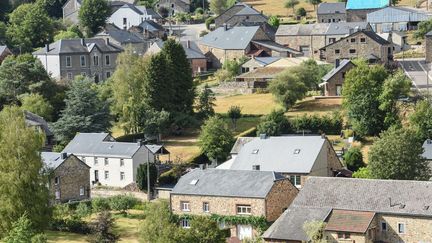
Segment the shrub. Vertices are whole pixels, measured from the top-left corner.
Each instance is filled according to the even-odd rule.
[[[76,233],[88,233],[89,229],[86,223],[82,220],[81,215],[76,213],[68,204],[59,204],[54,206],[53,217],[50,223],[50,230],[64,231]]]
[[[215,21],[215,17],[210,17],[206,19],[205,22],[205,23],[207,30],[210,30],[210,25],[214,23]]]
[[[302,8],[299,8],[296,10],[296,14],[299,16],[304,17],[308,14],[307,13],[305,9],[306,8],[300,7]]]
[[[117,196],[111,197],[109,200],[109,205],[111,209],[111,210],[120,211],[123,213],[127,211],[126,210],[132,209],[135,205],[139,203],[138,199],[130,195],[119,195]]]
[[[110,198],[95,197],[97,198],[92,199],[92,208],[94,212],[100,212],[106,210],[110,210],[109,199]]]
[[[112,214],[108,211],[104,211],[100,213],[99,213],[95,223],[93,223],[91,227],[92,236],[89,242],[96,243],[102,242],[107,243],[115,242],[118,238],[118,236],[112,232],[112,229],[114,225],[114,220],[111,215]]]
[[[86,203],[84,202],[80,202],[77,206],[75,210],[75,214],[79,216],[81,218],[87,217],[87,216],[91,215],[92,211],[91,207]]]
[[[323,133],[335,135],[339,135],[342,128],[342,118],[339,113],[335,113],[331,116],[326,115],[324,116],[320,116],[316,115],[308,116],[306,114],[300,117],[293,119],[291,122],[293,129],[297,131],[309,130],[313,133]]]
[[[363,161],[363,156],[361,151],[360,148],[356,147],[351,147],[343,157],[344,159],[344,161],[348,169],[354,172],[355,172],[361,168],[366,166],[364,162]]]

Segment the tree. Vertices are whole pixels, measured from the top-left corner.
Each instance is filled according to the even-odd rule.
[[[370,66],[363,62],[358,62],[356,67],[348,72],[345,79],[343,93],[343,106],[346,108],[349,122],[353,125],[353,129],[359,136],[370,135],[376,135],[381,131],[385,129],[384,118],[385,120],[385,113],[380,108],[380,100],[379,98],[382,92],[384,80],[389,76],[385,68],[381,65]]]
[[[26,126],[23,112],[17,107],[5,107],[0,113],[0,144],[2,144],[0,151],[0,196],[0,236],[2,239],[13,227],[12,223],[17,221],[27,212],[28,219],[33,226],[35,230],[43,229],[46,225],[50,216],[50,210],[48,190],[46,186],[47,180],[41,175],[42,163],[40,152],[42,149],[44,136],[33,129]]]
[[[153,109],[149,108],[144,113],[141,123],[143,127],[143,133],[148,136],[157,136],[157,142],[160,142],[162,139],[162,134],[165,133],[168,128],[170,119],[170,113],[167,112],[163,110],[161,111],[157,111]]]
[[[307,86],[308,90],[317,90],[318,88],[319,83],[321,83],[322,77],[323,77],[333,68],[332,65],[318,65],[318,63],[313,59],[309,59],[302,62],[301,65],[295,68],[290,69],[292,73],[293,73]]]
[[[196,216],[191,221],[191,225],[190,229],[186,230],[184,236],[184,242],[209,243],[207,242],[218,243],[222,243],[226,242],[226,237],[224,231],[219,228],[218,224],[209,217],[203,216]]]
[[[9,25],[7,29],[7,38],[10,46],[22,52],[29,52],[33,50],[33,48],[45,46],[45,43],[49,43],[53,40],[54,30],[54,26],[53,22],[44,9],[37,4],[22,4],[9,15]]]
[[[323,1],[320,0],[307,0],[307,2],[313,5],[314,9],[315,12],[316,6],[317,5],[319,4]]]
[[[145,191],[148,192],[147,181],[147,163],[145,164],[140,164],[138,168],[137,169],[137,184],[140,189]],[[150,173],[150,191],[153,191],[154,186],[157,180],[157,176],[158,174],[156,166],[154,163],[150,163],[149,171]]]
[[[348,169],[354,172],[355,172],[361,168],[366,166],[364,162],[363,161],[363,156],[361,151],[359,147],[352,147],[344,154],[343,158],[346,165]]]
[[[258,136],[262,134],[264,134],[268,136],[279,136],[285,133],[289,133],[291,131],[291,127],[289,122],[284,113],[282,110],[273,110],[272,112],[264,117],[261,122],[257,127],[257,134]]]
[[[112,217],[110,212],[108,211],[102,211],[102,212],[98,214],[96,221],[96,222],[93,223],[91,227],[92,231],[92,236],[90,240],[90,242],[95,243],[101,243],[99,242],[109,243],[116,242],[118,238],[116,234],[112,232],[112,228],[114,227],[114,221],[115,221]]]
[[[63,5],[65,4],[67,0],[37,0],[36,3],[38,4],[47,11],[48,15],[54,18],[61,18],[63,14],[62,9]]]
[[[306,221],[303,225],[303,229],[309,238],[311,243],[323,243],[327,242],[324,238],[325,223],[321,221]]]
[[[297,101],[302,99],[305,97],[307,90],[307,86],[301,81],[297,75],[292,72],[294,70],[291,68],[289,68],[277,76],[276,79],[269,84],[269,90],[284,107],[287,112]]]
[[[399,128],[393,127],[388,130],[380,134],[380,138],[374,143],[369,152],[369,167],[373,178],[382,179],[407,180],[429,180],[431,177],[431,170],[429,167],[429,162],[425,160],[422,156],[423,153],[422,142],[416,135],[415,131],[405,128]]]
[[[111,15],[111,11],[109,6],[106,0],[83,0],[80,10],[78,15],[80,23],[86,30],[87,36],[89,37],[97,33],[101,28],[105,26],[107,18]]]
[[[238,119],[240,119],[242,115],[241,112],[241,107],[237,106],[231,106],[228,111],[227,114],[228,116],[231,120],[233,124],[234,128],[234,130],[236,130],[237,124]]]
[[[401,1],[399,0],[391,0],[391,4],[394,6],[395,6]]]
[[[9,232],[8,235],[5,240],[6,243],[23,243],[27,242],[31,243],[31,238],[32,238],[34,234],[31,223],[27,216],[27,213],[24,213],[17,221],[12,224],[12,228]]]
[[[421,39],[423,39],[427,33],[431,31],[432,29],[432,19],[427,20],[423,21],[418,24],[418,28],[414,33],[414,38]]]
[[[205,84],[204,88],[200,94],[198,95],[198,99],[196,107],[197,114],[200,119],[206,119],[209,117],[213,116],[215,113],[214,109],[215,103],[214,103],[216,100],[214,92],[209,88],[208,84]]]
[[[278,17],[273,15],[269,17],[268,22],[272,27],[277,28],[279,27],[280,23],[280,21]]]
[[[228,156],[232,146],[234,143],[234,138],[231,132],[227,127],[227,124],[220,118],[216,116],[209,118],[204,124],[201,128],[201,132],[199,138],[199,145],[202,153],[204,153],[208,158],[217,160],[218,161],[224,161]]]
[[[52,121],[53,108],[52,106],[42,95],[38,94],[25,94],[20,98],[21,104],[21,109],[24,110],[31,112],[42,117],[48,121]]]
[[[65,101],[66,105],[65,109],[61,111],[60,119],[52,125],[56,139],[60,144],[65,145],[79,132],[101,132],[106,131],[110,123],[109,111],[107,102],[100,100],[97,92],[93,86],[93,83],[91,79],[78,76],[72,83],[71,88],[66,93],[66,97]]]
[[[299,4],[299,1],[297,0],[286,0],[284,7],[288,9],[289,8],[293,9],[292,10],[293,15],[295,12],[295,6]]]
[[[0,21],[0,43],[1,45],[5,45],[7,40],[6,35],[7,27],[5,23]],[[0,10],[0,14],[1,16],[1,12]],[[1,5],[0,8],[1,10]]]
[[[217,15],[219,15],[224,11],[226,10],[227,2],[227,0],[210,0],[210,10]]]
[[[397,104],[398,99],[402,98],[407,96],[410,91],[411,85],[411,80],[406,77],[402,71],[398,71],[393,75],[388,77],[384,82],[383,86],[383,90],[379,98],[380,104],[379,109],[385,112],[385,118],[384,123],[385,127],[389,127],[396,124],[400,123],[399,114],[399,110]]]
[[[354,178],[369,179],[373,179],[373,177],[370,170],[369,166],[365,166],[367,167],[358,168],[360,169],[358,170],[357,171],[353,173],[352,177]]]
[[[304,10],[306,9],[302,7],[296,10],[296,15],[298,16],[305,17],[307,14],[306,10]]]
[[[80,37],[77,33],[70,31],[60,31],[59,33],[54,36],[54,41],[62,40],[65,39],[69,39],[80,38]]]
[[[420,101],[416,106],[413,113],[411,114],[409,118],[410,124],[417,132],[420,139],[424,140],[428,138],[432,138],[432,107],[430,103],[428,101],[424,100],[425,101]]]
[[[115,211],[119,211],[123,214],[127,214],[127,210],[131,209],[136,205],[139,203],[138,199],[131,195],[117,195],[109,198],[109,201],[110,209]]]

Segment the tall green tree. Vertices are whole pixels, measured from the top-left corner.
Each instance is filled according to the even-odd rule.
[[[293,15],[295,12],[295,6],[299,4],[299,1],[297,0],[286,0],[284,7],[288,9],[289,8],[293,9],[292,10]]]
[[[26,126],[23,112],[17,107],[5,107],[0,113],[0,144],[2,144],[0,150],[0,238],[4,238],[12,228],[14,223],[27,212],[28,219],[35,228],[37,230],[43,229],[47,224],[50,214],[48,190],[46,186],[47,180],[41,175],[42,163],[40,152],[42,148],[44,136],[33,129]]]
[[[29,219],[27,213],[24,213],[17,221],[13,223],[12,228],[8,233],[8,235],[4,240],[5,243],[46,243],[47,241],[46,236],[43,234],[36,234],[35,229],[34,231],[32,223]]]
[[[214,92],[210,89],[208,85],[206,83],[203,90],[199,93],[196,108],[197,114],[200,119],[206,119],[209,117],[213,116],[215,113],[214,109],[215,103],[214,103],[216,100]]]
[[[102,242],[107,243],[113,243],[117,241],[118,237],[113,231],[115,221],[109,211],[101,211],[97,216],[96,221],[92,223],[91,227],[92,235],[89,242],[94,243],[98,243]]]
[[[228,156],[232,146],[234,143],[234,138],[226,123],[220,118],[216,116],[209,118],[204,124],[201,128],[201,132],[199,138],[199,145],[201,150],[208,158],[216,160],[220,162],[225,160]]]
[[[210,6],[209,6],[211,11],[217,15],[219,15],[224,11],[227,9],[227,0],[210,0]]]
[[[265,134],[268,136],[279,136],[283,134],[289,133],[291,130],[291,126],[286,116],[285,115],[283,110],[273,110],[271,113],[262,118],[262,120],[260,123],[257,127],[257,135]]]
[[[21,104],[21,109],[27,111],[31,112],[44,118],[45,120],[50,121],[52,120],[53,108],[52,106],[42,95],[38,94],[25,94],[20,98]]]
[[[108,2],[105,0],[83,0],[78,16],[82,27],[86,29],[87,36],[90,37],[95,34],[99,31],[105,26],[107,18],[111,15],[111,11]]]
[[[186,56],[184,49],[180,43],[174,40],[170,39],[165,42],[161,52],[166,59],[168,70],[168,80],[165,82],[170,82],[173,91],[173,95],[170,100],[172,104],[173,109],[168,109],[166,110],[172,113],[177,112],[188,114],[193,114],[193,106],[195,99],[196,94],[195,91],[195,87],[192,76],[192,70],[189,62]]]
[[[427,20],[423,21],[418,24],[418,28],[414,33],[414,37],[418,39],[423,39],[427,33],[431,31],[432,29],[432,19]]]
[[[380,138],[374,143],[369,152],[369,162],[368,166],[373,178],[382,179],[407,180],[429,180],[432,175],[429,166],[429,162],[422,157],[423,152],[422,143],[423,141],[417,136],[415,131],[405,128],[392,127],[388,130],[380,134]]]
[[[137,172],[137,184],[140,189],[145,191],[148,192],[147,181],[148,176],[147,171],[147,164],[142,164],[138,167]],[[149,169],[150,175],[150,191],[153,191],[154,186],[157,180],[158,173],[157,170],[156,166],[154,163],[150,163]]]
[[[224,231],[219,228],[218,224],[207,216],[202,216],[200,217],[195,217],[191,220],[190,225],[191,225],[190,229],[185,230],[182,238],[183,242],[207,243],[209,242],[216,243],[222,243],[226,242],[226,237]]]
[[[230,118],[233,124],[234,129],[235,131],[237,127],[237,123],[238,119],[240,119],[242,115],[241,112],[241,107],[239,106],[231,106],[228,110],[227,114],[229,118]]]
[[[307,0],[307,2],[313,5],[314,9],[315,12],[315,10],[317,5],[321,3],[323,1],[319,0]]]
[[[57,18],[62,18],[63,14],[62,8],[63,6],[67,1],[68,0],[36,0],[37,5],[38,4],[45,9],[50,17]]]
[[[420,101],[416,106],[413,113],[411,114],[409,118],[410,124],[417,132],[419,137],[423,140],[427,139],[428,138],[432,138],[432,106],[428,101],[424,100],[425,101]]]
[[[294,73],[292,68],[288,68],[287,70],[277,76],[275,80],[272,81],[269,85],[269,90],[284,107],[286,111],[290,109],[297,101],[304,98],[308,89],[304,82],[299,78],[299,76]]]
[[[274,15],[270,16],[268,20],[268,25],[269,23],[272,27],[277,28],[279,27],[280,23],[280,21],[278,17]]]
[[[65,145],[79,132],[102,132],[107,130],[110,124],[109,108],[107,102],[99,99],[97,90],[93,86],[93,82],[88,78],[78,76],[72,83],[70,90],[66,91],[65,109],[61,111],[60,119],[53,124],[52,127],[57,140],[60,144]]]
[[[48,15],[46,11],[39,5],[34,3],[32,4],[22,4],[9,15],[9,24],[6,33],[9,45],[20,52],[31,52],[34,48],[43,46],[47,43],[52,42],[54,34],[54,24],[52,19]]]
[[[355,132],[360,136],[369,135],[377,135],[381,131],[385,129],[384,121],[386,113],[380,109],[380,97],[383,90],[383,84],[388,76],[386,69],[380,65],[369,66],[364,62],[358,62],[356,67],[348,72],[345,79],[343,93],[343,105],[347,110],[349,122],[351,123]]]

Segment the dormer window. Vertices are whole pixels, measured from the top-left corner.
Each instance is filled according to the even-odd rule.
[[[252,154],[258,154],[259,150],[260,149],[254,149],[252,152]]]
[[[294,154],[299,154],[301,150],[299,149],[295,149],[294,152]]]

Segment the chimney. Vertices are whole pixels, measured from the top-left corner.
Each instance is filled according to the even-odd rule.
[[[335,62],[335,68],[338,68],[340,65],[340,59],[336,59]]]
[[[224,29],[224,31],[227,31],[228,30],[228,26],[225,22],[223,25]]]
[[[355,31],[351,28],[349,28],[349,35],[353,34],[354,32]]]
[[[61,159],[64,160],[67,158],[67,153],[61,153]]]
[[[190,40],[187,40],[186,45],[187,49],[190,49]]]
[[[45,46],[46,52],[49,52],[50,51],[49,46],[49,44],[46,44]]]
[[[322,133],[321,136],[322,139],[326,139],[326,134],[324,133]]]
[[[106,44],[109,45],[110,45],[110,41],[109,38],[106,38]]]
[[[205,165],[203,164],[199,164],[199,166],[200,170],[204,170],[205,169]]]
[[[267,135],[265,134],[260,134],[260,139],[267,139]]]
[[[139,147],[145,144],[144,143],[141,139],[138,139],[136,143],[137,143],[137,147],[138,145]]]
[[[81,45],[85,46],[86,44],[85,43],[85,39],[83,38],[81,38]]]

